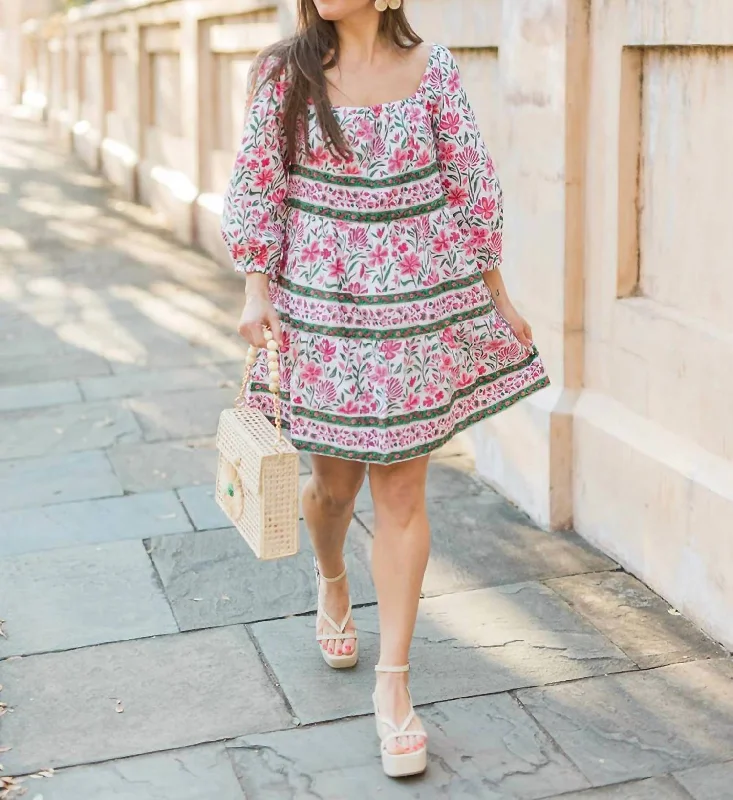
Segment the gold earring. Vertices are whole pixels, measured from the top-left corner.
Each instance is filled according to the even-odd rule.
[[[375,7],[378,12],[383,12],[387,10],[388,6],[388,0],[375,0]]]
[[[387,0],[387,4],[390,9],[393,10],[397,10],[401,7],[402,3],[402,0]]]

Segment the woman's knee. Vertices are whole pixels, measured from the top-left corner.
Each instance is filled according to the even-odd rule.
[[[351,510],[365,477],[365,468],[360,466],[356,467],[351,466],[342,470],[315,468],[307,487],[313,501],[319,504],[323,510],[332,515],[339,515]]]
[[[377,470],[373,470],[370,476],[370,483],[375,512],[378,517],[388,518],[396,524],[407,525],[416,515],[425,512],[425,487],[426,471],[419,466],[408,463],[409,467],[401,464],[381,467]]]

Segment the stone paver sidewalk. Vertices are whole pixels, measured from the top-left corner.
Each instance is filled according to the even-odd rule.
[[[413,651],[413,690],[432,739],[427,775],[401,784],[382,777],[369,705],[377,647],[377,619],[369,567],[372,515],[368,490],[360,495],[347,549],[363,658],[349,674],[327,670],[314,643],[315,596],[308,545],[298,557],[279,563],[258,564],[212,502],[217,414],[234,398],[244,350],[233,331],[242,295],[242,281],[172,241],[151,213],[110,196],[100,181],[46,145],[42,128],[5,120],[0,154],[0,613],[7,638],[0,638],[0,776],[24,776],[53,767],[53,777],[25,779],[26,797],[47,800],[234,800],[380,798],[659,800],[733,798],[733,664],[726,654],[645,587],[572,534],[544,534],[473,475],[470,459],[456,442],[434,458],[429,484],[434,543]]]

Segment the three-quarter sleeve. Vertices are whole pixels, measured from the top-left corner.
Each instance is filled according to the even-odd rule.
[[[502,257],[503,203],[502,193],[493,162],[479,129],[478,124],[462,83],[457,63],[449,51],[441,47],[441,85],[436,94],[433,113],[433,124],[444,193],[458,225],[464,235],[467,249],[476,257],[478,268],[483,272],[500,266]]]
[[[273,280],[277,277],[281,263],[286,209],[285,202],[287,185],[286,148],[282,117],[282,107],[286,86],[285,78],[270,79],[271,62],[265,61],[260,67],[245,122],[243,136],[224,203],[221,232],[237,271],[267,273]]]

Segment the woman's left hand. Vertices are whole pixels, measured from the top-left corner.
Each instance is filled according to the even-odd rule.
[[[511,328],[514,334],[522,345],[526,348],[531,350],[533,347],[533,337],[532,330],[529,324],[516,310],[513,306],[501,311],[502,315]]]

